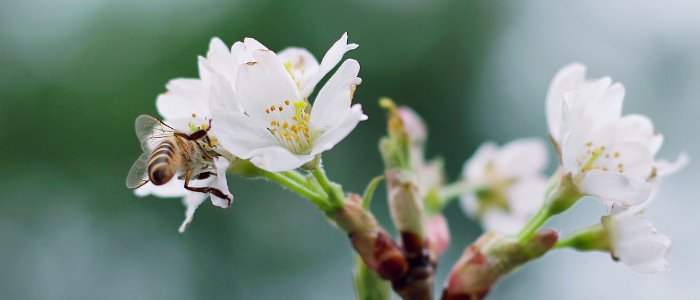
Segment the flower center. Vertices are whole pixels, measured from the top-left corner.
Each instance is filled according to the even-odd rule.
[[[595,147],[593,142],[590,141],[585,144],[586,150],[577,160],[581,175],[582,174],[591,170],[600,170],[605,171],[616,170],[620,173],[624,172],[625,168],[624,164],[618,161],[621,155],[620,151],[607,151],[606,146],[599,146]]]
[[[479,203],[479,209],[478,214],[482,215],[487,211],[492,209],[496,210],[500,210],[508,213],[511,209],[508,199],[508,191],[516,181],[514,178],[505,178],[496,173],[493,166],[493,162],[489,162],[486,167],[486,184],[482,187],[477,189],[475,193]]]
[[[280,144],[289,150],[297,154],[304,154],[310,151],[313,141],[315,137],[309,126],[310,117],[305,110],[308,105],[307,101],[296,101],[292,103],[288,100],[284,100],[282,104],[277,106],[273,105],[266,109],[265,113],[271,116],[271,120],[267,127],[268,131],[275,137]],[[285,109],[289,110],[294,109],[293,113],[283,113]]]

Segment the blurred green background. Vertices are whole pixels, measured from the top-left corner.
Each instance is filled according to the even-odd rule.
[[[378,97],[389,96],[416,109],[430,125],[429,155],[444,155],[450,179],[457,178],[464,160],[486,139],[503,143],[522,136],[546,137],[544,98],[548,83],[558,68],[574,60],[588,64],[591,76],[611,75],[627,87],[625,112],[648,113],[667,140],[661,156],[669,158],[684,150],[698,157],[700,54],[700,4],[694,1],[454,1],[438,0],[270,1],[4,0],[0,6],[0,299],[353,299],[351,280],[352,254],[344,234],[334,228],[306,201],[267,183],[232,177],[228,180],[236,199],[233,207],[226,210],[203,204],[185,235],[176,232],[185,211],[178,199],[137,198],[124,187],[124,177],[140,151],[132,125],[139,113],[155,114],[155,98],[171,78],[197,76],[196,56],[205,54],[210,37],[220,36],[228,45],[249,35],[274,50],[301,45],[320,58],[345,30],[360,48],[347,55],[360,61],[362,82],[354,96],[370,118],[324,158],[330,176],[351,191],[361,192],[369,179],[383,172],[376,142],[384,131],[384,114],[377,106]],[[673,272],[660,275],[636,274],[602,254],[579,254],[569,251],[555,252],[510,276],[495,289],[490,299],[697,299],[699,294],[700,247],[696,177],[700,170],[693,166],[666,181],[649,214],[659,229],[675,240],[669,256]],[[465,217],[456,203],[447,212],[454,241],[442,260],[436,287],[440,287],[449,268],[467,244],[479,235],[479,226]],[[549,225],[566,232],[596,222],[604,210],[591,199]],[[390,225],[382,187],[373,208],[383,224]]]

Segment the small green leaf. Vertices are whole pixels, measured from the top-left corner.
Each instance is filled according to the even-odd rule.
[[[384,179],[384,178],[383,174],[372,179],[368,185],[364,193],[363,199],[362,206],[365,210],[369,210],[370,209],[370,205],[375,191],[379,183]]]

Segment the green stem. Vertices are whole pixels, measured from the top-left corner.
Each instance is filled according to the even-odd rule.
[[[391,300],[391,284],[387,281],[383,279],[374,271],[367,267],[361,258],[357,255],[356,260],[356,267],[353,280],[355,285],[356,297],[359,300]]]
[[[307,186],[300,183],[296,180],[287,176],[286,174],[282,173],[275,173],[262,170],[263,175],[270,180],[275,182],[287,188],[308,199],[323,210],[327,209],[330,205],[327,199],[309,189]]]
[[[344,199],[342,191],[337,185],[331,182],[327,177],[325,172],[320,165],[311,171],[312,174],[319,184],[328,195],[328,199],[331,205],[337,208],[342,208],[344,205]]]
[[[466,193],[470,192],[471,188],[465,181],[458,181],[444,186],[440,189],[439,196],[441,208],[447,205],[453,200],[456,199],[462,195]]]
[[[308,183],[305,176],[296,171],[292,170],[293,171],[287,171],[281,172],[282,174],[298,183],[299,184],[306,186]]]
[[[518,234],[517,236],[518,240],[522,243],[526,243],[534,234],[552,215],[549,210],[549,206],[546,202],[540,209],[528,222]]]
[[[602,224],[597,224],[579,230],[575,232],[563,239],[557,242],[554,247],[558,249],[565,248],[570,248],[582,251],[590,251],[595,250],[606,251],[610,251],[611,247],[609,235],[604,225]]]
[[[517,235],[518,240],[522,243],[526,243],[541,226],[552,216],[562,213],[567,210],[577,202],[583,196],[573,182],[571,174],[560,176],[557,171],[550,180],[550,185],[545,195],[544,203],[537,213],[532,217],[524,227]]]

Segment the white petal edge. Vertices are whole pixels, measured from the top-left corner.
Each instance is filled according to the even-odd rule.
[[[688,154],[683,152],[684,153],[680,153],[675,162],[670,162],[666,160],[660,160],[656,162],[656,167],[657,173],[656,171],[658,177],[663,177],[671,175],[676,173],[685,168],[688,164],[690,160]]]
[[[348,58],[340,67],[319,92],[313,105],[310,115],[310,125],[313,129],[324,131],[331,130],[345,120],[345,119],[350,112],[350,108],[352,99],[356,85],[361,84],[361,79],[357,77],[360,67],[358,62]]]
[[[344,33],[339,40],[334,43],[324,56],[320,64],[318,71],[314,77],[305,85],[301,91],[301,95],[305,98],[309,96],[313,91],[317,83],[339,63],[345,53],[358,47],[358,44],[347,44],[348,37],[347,33]]]
[[[546,167],[548,159],[547,149],[544,142],[540,139],[536,138],[523,138],[514,140],[502,146],[497,153],[494,162],[495,169],[505,177],[513,177],[528,176],[540,173]]]
[[[487,165],[493,160],[497,153],[498,147],[494,142],[486,142],[479,146],[472,156],[465,162],[462,172],[462,176],[472,185],[480,185],[485,183],[485,173]]]
[[[656,228],[651,221],[638,214],[626,214],[624,215],[616,215],[610,216],[610,221],[611,241],[613,248],[614,255],[620,259],[620,261],[636,272],[648,273],[669,271],[669,265],[665,258],[666,253],[671,244],[670,238],[657,232]]]
[[[561,68],[554,76],[549,86],[546,98],[546,110],[547,122],[550,134],[557,142],[562,143],[559,141],[561,121],[563,97],[565,93],[578,87],[585,81],[586,67],[579,63],[572,63]]]
[[[334,125],[334,127],[322,133],[315,141],[310,155],[315,155],[331,149],[351,133],[354,128],[362,121],[367,120],[367,116],[363,114],[361,104],[355,104],[350,109],[350,113],[342,119],[338,120],[340,122]]]
[[[211,185],[211,187],[218,189],[226,195],[228,199],[221,198],[215,195],[210,193],[211,201],[213,205],[223,208],[229,208],[234,198],[230,191],[227,183],[226,172],[230,163],[226,158],[222,157],[213,158],[216,171],[217,174]]]
[[[183,204],[186,206],[185,219],[179,228],[179,233],[183,233],[188,225],[192,222],[193,216],[197,208],[206,200],[207,194],[205,193],[193,192],[189,192],[183,199]]]
[[[207,100],[209,97],[209,90],[205,84],[198,79],[180,78],[169,81],[166,86],[167,91],[156,98],[156,107],[160,115],[166,120],[170,119],[191,118],[193,113],[199,116],[209,116],[209,108]]]
[[[278,57],[286,64],[287,62],[291,63],[291,70],[294,75],[294,78],[297,83],[300,90],[312,80],[314,79],[319,69],[319,64],[317,60],[307,49],[296,47],[288,47],[277,53]]]

